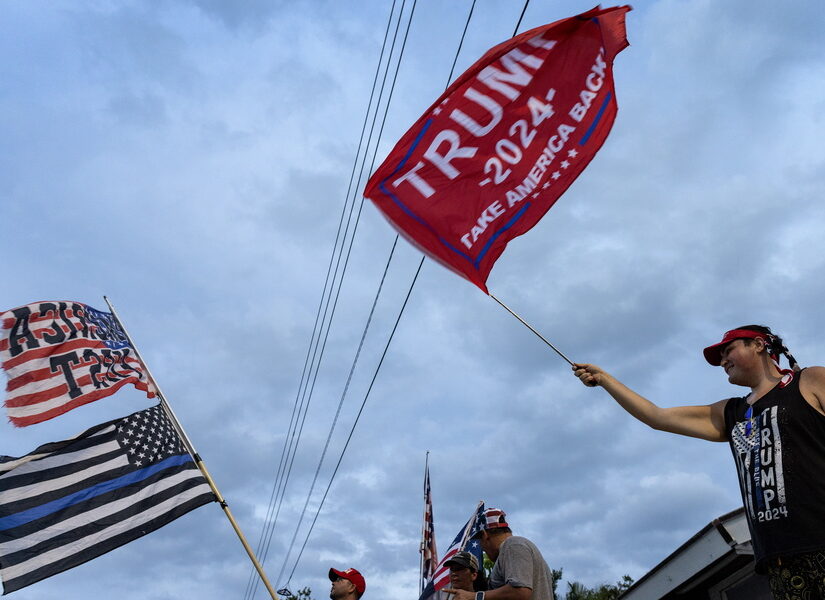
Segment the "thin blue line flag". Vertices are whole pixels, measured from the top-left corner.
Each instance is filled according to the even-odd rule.
[[[216,499],[161,407],[157,405],[126,417],[98,425],[69,440],[45,444],[26,456],[18,458],[0,456],[0,572],[4,595],[91,560],[157,529],[199,506]]]

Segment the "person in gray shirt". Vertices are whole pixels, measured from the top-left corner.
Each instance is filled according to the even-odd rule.
[[[483,550],[495,563],[489,579],[489,590],[485,592],[471,592],[462,590],[446,589],[447,593],[455,593],[455,600],[554,600],[551,571],[536,545],[524,537],[514,536],[505,519],[505,512],[496,508],[487,508],[484,513],[484,524],[475,537],[479,540]]]

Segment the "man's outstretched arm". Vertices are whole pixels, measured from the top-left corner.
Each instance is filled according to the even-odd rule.
[[[640,421],[655,429],[716,442],[724,442],[728,439],[725,431],[724,416],[724,409],[727,399],[709,405],[670,407],[660,407],[629,388],[604,370],[592,364],[577,363],[573,365],[573,373],[588,387],[602,387],[629,413]]]

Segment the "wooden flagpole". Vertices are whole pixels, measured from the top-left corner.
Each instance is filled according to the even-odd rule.
[[[115,319],[119,324],[142,366],[146,372],[157,393],[164,411],[177,431],[204,477],[215,495],[217,500],[242,544],[271,597],[274,600],[280,600],[267,577],[253,550],[249,544],[230,510],[228,504],[220,492],[192,443],[165,397],[160,388],[125,327],[117,314],[115,309],[108,297],[104,295],[104,299]]]
[[[493,294],[489,292],[489,296],[523,324],[553,350],[563,359],[572,366],[575,364],[564,354],[521,317],[506,305]]]

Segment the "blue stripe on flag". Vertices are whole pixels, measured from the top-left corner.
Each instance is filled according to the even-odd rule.
[[[421,130],[411,145],[408,151],[390,175],[381,182],[384,183],[401,169],[407,161],[432,123],[433,119],[428,119],[423,125]]]
[[[184,464],[191,461],[190,455],[186,454],[172,456],[155,464],[75,493],[47,503],[0,519],[0,531],[6,530],[25,524],[113,490],[127,486],[146,479],[154,474],[167,468]]]
[[[479,264],[491,246],[501,234],[505,232],[514,225],[517,220],[521,218],[530,205],[529,201],[501,228],[495,232],[484,246],[478,256],[472,264],[478,269]]]
[[[584,136],[580,141],[579,144],[582,145],[586,144],[603,115],[612,97],[612,92],[608,92],[608,93],[599,110],[593,122],[587,130]]]

